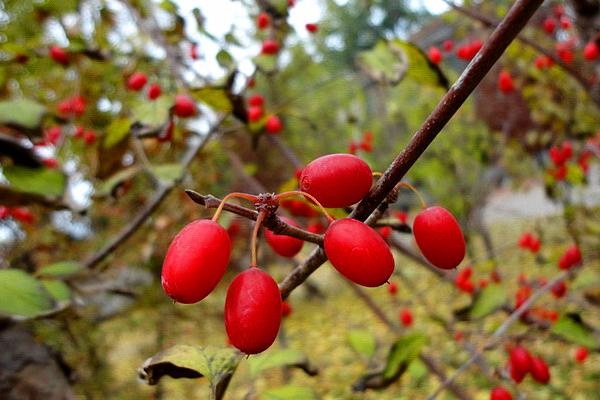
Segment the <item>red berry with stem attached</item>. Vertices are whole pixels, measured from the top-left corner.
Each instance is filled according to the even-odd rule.
[[[265,101],[263,96],[259,94],[252,94],[248,99],[248,104],[251,106],[261,107],[264,105]]]
[[[284,257],[293,257],[300,252],[303,246],[304,242],[300,239],[285,235],[276,234],[267,229],[265,232],[265,237],[269,246],[278,254]],[[290,218],[281,216],[280,219],[287,224],[296,227],[300,227],[295,221]]]
[[[272,55],[276,54],[279,50],[279,45],[277,41],[271,39],[267,39],[263,41],[261,53],[267,55]]]
[[[195,115],[197,111],[196,105],[194,101],[190,97],[186,95],[176,95],[175,98],[175,102],[173,106],[173,112],[176,116],[184,118],[191,117]]]
[[[160,85],[156,83],[152,83],[154,84],[151,84],[148,90],[148,97],[150,100],[154,100],[158,98],[161,94],[162,91]]]
[[[588,349],[584,347],[579,347],[575,352],[575,360],[580,363],[583,363],[587,358],[589,353]]]
[[[428,56],[430,61],[434,64],[439,64],[442,60],[442,54],[440,50],[436,47],[430,47],[428,51]]]
[[[531,357],[531,367],[530,371],[533,379],[538,382],[543,384],[547,384],[550,380],[550,373],[549,368],[545,361],[540,357]]]
[[[266,131],[270,134],[278,134],[283,128],[283,124],[278,116],[274,115],[270,115],[267,119],[265,123],[265,127]]]
[[[139,91],[146,85],[147,81],[147,76],[143,73],[139,72],[135,72],[128,78],[127,83],[127,88],[134,91]]]
[[[258,29],[261,30],[265,29],[270,23],[270,17],[268,13],[263,11],[257,16],[256,21]]]
[[[511,350],[510,355],[510,362],[511,366],[515,373],[522,374],[526,375],[531,370],[532,364],[532,358],[529,352],[524,347],[518,346]]]
[[[69,63],[69,53],[65,50],[64,49],[57,46],[51,46],[49,49],[49,56],[56,62],[63,65],[68,65]]]
[[[190,304],[198,302],[211,293],[224,275],[229,261],[231,250],[231,242],[226,230],[214,221],[210,220],[196,220],[183,228],[175,237],[168,248],[162,268],[162,287],[166,294],[179,303]]]
[[[313,33],[317,32],[318,30],[318,25],[314,23],[307,23],[305,26],[308,32]]]
[[[418,246],[427,260],[435,266],[442,269],[452,269],[459,265],[465,255],[465,242],[462,231],[457,221],[449,211],[439,206],[432,206],[420,212],[415,219],[413,225],[413,233]]]
[[[324,246],[325,252],[331,263],[343,276],[357,284],[368,287],[374,287],[379,286],[388,281],[394,270],[394,261],[391,251],[386,243],[377,232],[367,225],[354,219],[344,218],[331,223],[325,233],[324,240]]]
[[[596,60],[600,54],[600,50],[596,42],[592,41],[592,42],[587,43],[583,51],[583,55],[586,60]]]
[[[332,154],[317,158],[308,164],[303,170],[300,180],[300,189],[314,196],[323,206],[332,208],[349,206],[359,201],[369,192],[372,182],[372,172],[369,166],[359,157],[349,154]]]
[[[490,400],[513,400],[513,398],[509,391],[508,391],[504,388],[500,386],[498,386],[493,389],[490,394]]]
[[[247,354],[258,354],[271,346],[276,338],[280,327],[282,315],[282,299],[276,282],[269,274],[255,267],[251,267],[238,275],[232,282],[227,291],[225,306],[225,326],[230,343],[241,351]]]
[[[413,321],[413,317],[411,311],[408,309],[404,309],[400,311],[400,313],[399,317],[403,326],[408,327],[412,325]]]

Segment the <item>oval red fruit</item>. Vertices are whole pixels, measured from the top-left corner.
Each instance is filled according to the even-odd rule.
[[[263,106],[265,101],[263,96],[259,94],[252,94],[248,99],[248,104],[251,106],[261,107]]]
[[[525,348],[518,346],[511,350],[510,355],[510,362],[512,369],[515,373],[524,375],[528,373],[531,369],[532,365],[532,358],[529,352]]]
[[[419,248],[427,260],[435,266],[442,269],[452,269],[459,265],[465,255],[465,242],[462,231],[457,221],[449,211],[439,206],[432,206],[420,212],[414,220],[413,227],[413,233]]]
[[[401,322],[403,326],[408,327],[412,325],[413,321],[413,317],[411,311],[408,309],[402,309],[399,316]]]
[[[175,98],[175,102],[173,108],[173,112],[176,116],[184,118],[190,117],[195,115],[197,110],[195,102],[189,97],[185,95],[176,95]]]
[[[252,106],[247,109],[247,117],[250,122],[256,122],[258,121],[262,118],[263,114],[263,110],[261,107],[257,106]]]
[[[577,362],[582,363],[587,359],[588,355],[588,349],[584,347],[581,347],[577,349],[575,353],[575,358]]]
[[[500,386],[498,386],[493,389],[490,394],[490,400],[512,400],[513,398],[511,394],[504,388]]]
[[[362,286],[371,287],[379,286],[388,281],[394,270],[394,261],[391,251],[386,243],[377,232],[367,225],[354,219],[346,218],[335,221],[329,225],[324,237],[324,246],[325,252],[331,263],[340,273],[348,279]]]
[[[183,228],[175,237],[168,248],[162,268],[162,287],[166,294],[179,303],[190,304],[198,302],[207,296],[217,285],[225,273],[231,252],[231,242],[226,230],[214,221],[210,220],[196,220]]]
[[[442,54],[438,47],[430,47],[428,51],[428,57],[430,61],[434,64],[439,64],[442,60]]]
[[[293,257],[301,251],[304,243],[302,240],[289,236],[276,234],[269,230],[265,230],[265,237],[269,246],[278,254],[284,257]],[[290,218],[281,216],[280,219],[290,225],[296,227],[300,227],[295,221]]]
[[[139,91],[140,90],[145,86],[147,82],[147,78],[145,74],[138,72],[136,72],[131,75],[127,81],[127,85],[128,89],[135,91]]]
[[[265,128],[268,133],[273,134],[278,134],[283,128],[283,124],[278,116],[274,115],[272,115],[267,118],[265,125]]]
[[[236,276],[227,290],[225,306],[225,326],[230,343],[241,351],[247,354],[257,354],[269,348],[276,339],[281,322],[282,314],[282,299],[277,284],[269,274],[257,268],[253,267]]]
[[[540,383],[547,384],[550,380],[550,373],[549,368],[545,361],[540,357],[531,357],[531,369],[530,371],[533,379]]]
[[[584,58],[587,60],[593,60],[597,59],[600,54],[600,50],[596,42],[592,41],[592,42],[587,43],[583,51]]]
[[[256,21],[258,29],[261,30],[265,29],[270,23],[270,17],[268,13],[263,11],[257,16]]]
[[[56,62],[60,64],[65,65],[69,64],[69,53],[65,50],[64,49],[57,46],[51,46],[49,49],[49,54],[52,59]]]
[[[261,53],[267,55],[272,55],[276,54],[279,50],[279,45],[277,41],[271,39],[267,39],[263,41]]]
[[[314,23],[307,23],[305,26],[308,32],[313,33],[317,32],[318,30],[318,25]]]
[[[344,207],[349,206],[359,201],[369,192],[372,182],[372,172],[368,164],[358,157],[350,154],[332,154],[317,158],[308,164],[303,170],[300,180],[300,189],[312,195],[325,207]]]
[[[152,83],[154,84],[151,84],[148,90],[148,97],[150,100],[154,100],[158,98],[161,94],[161,86],[156,83]]]

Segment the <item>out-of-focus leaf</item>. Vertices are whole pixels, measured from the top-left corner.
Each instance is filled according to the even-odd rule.
[[[77,273],[77,272],[81,271],[82,267],[80,263],[73,261],[62,261],[47,265],[41,268],[37,271],[37,275],[41,276],[50,277],[60,277],[62,278],[70,276]]]
[[[0,124],[12,125],[29,129],[35,129],[40,126],[42,119],[46,112],[46,108],[42,105],[32,100],[26,99],[16,99],[12,100],[0,101]]]
[[[13,165],[4,168],[3,173],[10,184],[16,190],[27,193],[32,193],[52,197],[61,197],[64,192],[66,184],[66,176],[60,171],[55,169],[41,168],[29,168]]]
[[[162,181],[169,183],[174,181],[180,178],[184,170],[181,164],[177,163],[168,164],[158,165],[152,167],[152,172]]]
[[[568,314],[560,317],[558,321],[552,325],[551,332],[569,341],[588,348],[591,349],[600,349],[600,341],[593,331],[582,322],[578,314]]]
[[[136,165],[129,167],[122,170],[113,175],[105,181],[101,182],[98,188],[94,194],[95,197],[101,197],[108,196],[112,194],[115,188],[125,181],[132,178],[140,171],[140,167]]]
[[[270,73],[276,70],[277,64],[277,56],[261,54],[253,58],[254,64],[262,71],[266,73]]]
[[[351,330],[347,332],[347,338],[348,342],[354,351],[367,357],[371,357],[375,353],[376,347],[376,340],[374,336],[368,331],[364,330]]]
[[[270,351],[253,357],[248,360],[251,376],[256,377],[265,370],[278,367],[294,367],[302,369],[309,375],[317,375],[317,369],[311,366],[305,354],[300,351],[292,349],[284,349],[277,351]]]
[[[474,299],[470,309],[469,316],[473,319],[482,318],[494,312],[502,307],[507,301],[507,296],[505,288],[502,286],[493,284],[486,287],[478,293]]]
[[[106,130],[106,134],[104,138],[103,145],[104,149],[109,149],[124,140],[128,135],[130,130],[131,122],[128,118],[118,118],[113,120]]]
[[[173,96],[163,95],[153,101],[141,101],[134,105],[132,112],[132,117],[134,121],[138,121],[146,125],[153,127],[161,126],[167,121],[169,114],[169,110],[173,103]]]
[[[407,69],[408,60],[403,51],[390,47],[388,42],[382,40],[377,43],[373,49],[359,53],[357,60],[360,67],[366,73],[374,80],[378,82],[394,85],[398,84],[402,79]]]
[[[226,42],[237,46],[241,46],[241,44],[236,37],[232,32],[228,32],[224,37],[224,38]]]
[[[279,193],[283,193],[284,192],[298,190],[298,180],[296,177],[292,177],[283,183],[282,184],[279,188]]]
[[[225,69],[229,69],[233,66],[234,62],[234,60],[230,53],[225,50],[221,49],[218,53],[217,52],[216,59],[219,65]]]
[[[42,279],[41,282],[44,287],[47,291],[56,301],[61,303],[70,301],[71,291],[68,285],[64,282],[60,280],[46,279]]]
[[[261,394],[260,398],[264,400],[316,400],[318,399],[317,395],[312,388],[303,386],[292,385],[288,385],[270,389],[266,391]]]
[[[440,86],[448,90],[449,87],[449,81],[438,66],[430,62],[430,61],[426,54],[418,47],[412,43],[398,39],[394,39],[390,43],[392,49],[395,48],[401,49],[404,53],[408,61],[408,67],[406,73],[406,77],[414,80],[419,83],[432,86]]]
[[[227,95],[226,89],[222,88],[205,86],[201,88],[195,89],[191,91],[191,95],[197,100],[202,102],[206,104],[212,108],[217,111],[226,112],[231,112],[233,108],[231,101]]]
[[[15,269],[5,269],[0,271],[0,314],[31,318],[44,314],[50,311],[55,307],[55,303],[52,297],[39,281],[32,276],[21,270]]]
[[[387,387],[398,379],[407,369],[412,362],[417,358],[421,351],[427,340],[425,335],[418,333],[414,333],[402,337],[393,344],[389,352],[385,366],[380,370],[363,375],[358,381],[353,384],[353,390],[358,391],[364,391],[368,389],[379,389]]]
[[[173,1],[169,0],[162,0],[160,3],[160,8],[161,8],[167,12],[170,13],[175,13],[178,11],[178,7]]]
[[[239,352],[231,348],[221,348],[184,345],[175,345],[146,360],[138,371],[140,378],[153,386],[165,375],[175,378],[195,378],[206,377],[209,381],[215,399],[221,399],[242,357]]]

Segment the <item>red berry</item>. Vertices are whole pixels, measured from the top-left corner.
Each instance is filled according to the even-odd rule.
[[[545,361],[540,357],[531,357],[531,369],[530,371],[533,379],[540,383],[545,384],[549,383],[550,377],[550,373],[549,368]]]
[[[387,287],[388,292],[390,295],[394,295],[396,294],[398,290],[398,286],[395,282],[391,282]]]
[[[399,317],[402,324],[406,327],[408,327],[412,325],[413,321],[413,317],[411,311],[408,309],[402,309],[400,313]]]
[[[286,301],[282,301],[282,306],[281,313],[283,318],[285,318],[292,314],[293,309],[291,305]]]
[[[196,43],[192,43],[190,47],[190,57],[192,60],[196,60],[199,58],[198,51],[198,46]]]
[[[432,206],[420,212],[415,219],[413,225],[413,233],[418,246],[427,260],[435,266],[442,269],[452,269],[459,265],[465,255],[465,241],[460,226],[452,214],[444,208],[437,206]]]
[[[556,17],[557,18],[558,18],[562,17],[565,13],[565,9],[563,5],[559,4],[558,4],[553,7],[553,12]]]
[[[513,400],[513,398],[509,391],[508,391],[504,388],[500,386],[498,386],[493,389],[490,394],[490,400]]]
[[[275,115],[270,115],[267,119],[265,124],[265,128],[268,133],[273,134],[277,134],[283,129],[283,125],[279,117]]]
[[[587,359],[588,355],[589,352],[587,348],[583,347],[579,347],[576,351],[575,354],[575,358],[577,362],[582,363]]]
[[[561,28],[561,29],[566,30],[570,29],[572,24],[570,19],[566,17],[562,17],[559,21]]]
[[[442,46],[445,52],[449,52],[453,50],[454,44],[452,40],[445,40]]]
[[[553,295],[557,298],[561,298],[566,294],[567,290],[567,289],[566,285],[564,281],[560,281],[551,288]]]
[[[556,28],[556,20],[552,18],[546,18],[543,23],[543,27],[546,32],[546,33],[550,34],[554,33],[554,32]]]
[[[436,47],[430,47],[428,51],[428,56],[430,61],[434,64],[439,64],[442,60],[442,54],[440,50]]]
[[[74,133],[74,137],[77,138],[83,138],[85,129],[81,126],[77,126],[75,129]]]
[[[90,144],[94,143],[96,139],[96,135],[94,131],[90,130],[89,130],[85,132],[83,137],[84,141],[86,144]]]
[[[198,302],[211,293],[224,275],[229,261],[231,250],[231,241],[225,229],[212,220],[196,220],[183,228],[175,237],[168,248],[162,268],[162,287],[166,294],[179,303],[190,304]]]
[[[263,96],[259,94],[252,94],[248,99],[248,104],[251,106],[261,107],[263,106],[265,101]]]
[[[369,166],[359,157],[349,154],[330,154],[316,159],[309,163],[303,170],[300,180],[300,189],[312,195],[325,207],[333,208],[349,206],[359,201],[369,192],[372,182],[372,172]]]
[[[569,269],[574,266],[582,262],[582,256],[580,251],[577,245],[572,245],[564,253],[559,260],[559,269]]]
[[[479,39],[475,39],[470,43],[469,47],[469,51],[470,59],[474,58],[476,56],[483,46],[483,42]]]
[[[501,71],[498,77],[498,83],[497,81],[498,88],[500,91],[506,94],[510,93],[514,91],[514,84],[511,76],[509,72],[505,71]]]
[[[139,91],[145,86],[147,82],[147,78],[145,74],[140,72],[135,72],[128,78],[127,83],[127,88],[134,91]]]
[[[256,21],[258,29],[261,30],[265,29],[270,23],[270,17],[268,13],[263,11],[257,16]]]
[[[541,69],[539,70],[551,67],[553,64],[553,60],[549,57],[545,55],[541,55],[537,57],[536,56],[535,63],[536,68]]]
[[[70,99],[72,112],[77,115],[82,115],[85,111],[85,107],[86,105],[85,100],[82,96],[78,95],[76,95]]]
[[[269,230],[265,230],[265,237],[269,246],[278,254],[284,257],[293,257],[301,251],[304,243],[302,240],[290,236],[284,235],[276,234]],[[291,226],[300,227],[293,219],[281,216],[280,219]]]
[[[239,274],[232,282],[227,291],[225,306],[225,325],[227,334],[231,344],[246,354],[257,354],[269,348],[276,339],[280,326],[282,315],[282,299],[277,284],[269,274],[253,266]]]
[[[595,41],[593,41],[586,44],[583,51],[583,55],[586,60],[596,60],[600,54],[600,50],[598,46]]]
[[[241,229],[241,225],[239,221],[237,220],[233,220],[230,224],[227,229],[227,233],[232,241],[239,233]]]
[[[574,56],[572,48],[572,44],[568,42],[560,42],[555,45],[557,54],[560,59],[565,63],[569,64],[573,62]]]
[[[518,246],[523,249],[527,249],[530,248],[532,241],[533,243],[534,237],[531,233],[527,232],[523,234],[522,234],[518,241]]]
[[[384,226],[384,227],[379,228],[378,231],[382,238],[386,241],[388,240],[392,232],[392,228],[388,226]]]
[[[12,217],[13,218],[18,221],[22,223],[29,224],[33,224],[35,221],[35,217],[27,208],[23,207],[18,207],[10,209],[10,213]]]
[[[4,206],[0,206],[0,219],[5,219],[9,217],[10,215],[10,210],[8,207]]]
[[[310,33],[314,33],[318,31],[318,25],[314,23],[307,23],[305,26],[308,32],[309,31]]]
[[[47,158],[43,160],[43,164],[48,168],[54,169],[58,167],[59,165],[58,161],[54,158]]]
[[[394,261],[391,251],[386,243],[377,232],[367,225],[354,219],[344,218],[330,224],[324,236],[324,246],[325,252],[331,263],[343,276],[357,284],[368,287],[374,287],[379,286],[388,281],[394,270]]]
[[[408,220],[408,215],[406,212],[402,211],[397,211],[394,213],[394,217],[404,224],[406,224]]]
[[[456,54],[458,58],[462,59],[467,61],[471,59],[471,55],[470,48],[468,45],[463,45],[458,48]]]
[[[458,342],[462,341],[463,335],[464,334],[460,331],[456,331],[454,335],[454,339],[457,343]]]
[[[49,56],[56,62],[63,65],[68,65],[69,63],[69,55],[67,51],[57,46],[51,46],[49,49]]]
[[[315,234],[321,234],[325,232],[326,230],[325,226],[320,222],[318,221],[314,222],[311,222],[307,227],[307,231],[308,231]]]
[[[482,288],[486,288],[488,286],[489,282],[487,279],[483,278],[482,277],[479,281],[479,287]]]
[[[279,50],[279,45],[277,41],[271,39],[267,39],[263,41],[261,53],[267,55],[272,55],[276,54]]]
[[[320,213],[313,208],[306,202],[302,200],[294,199],[289,199],[281,201],[280,205],[288,210],[292,215],[302,217],[316,217]]]
[[[173,112],[176,116],[184,118],[191,117],[195,115],[197,111],[195,102],[187,95],[176,95],[175,98],[175,102],[173,106]]]
[[[247,117],[250,122],[256,122],[260,120],[262,118],[263,114],[263,109],[260,107],[256,106],[252,106],[247,109]]]
[[[48,128],[44,133],[44,134],[46,141],[53,145],[56,145],[62,134],[62,129],[58,126],[53,126],[55,127]]]
[[[532,366],[532,358],[529,352],[524,347],[518,346],[511,350],[510,355],[510,362],[512,369],[515,373],[520,374],[526,375],[531,370]]]
[[[70,101],[69,100],[65,100],[65,101],[60,102],[57,107],[57,109],[58,113],[64,116],[72,113],[72,105]]]
[[[158,98],[161,94],[161,88],[159,84],[155,83],[154,83],[150,85],[148,89],[148,97],[150,100],[154,100]]]
[[[358,149],[359,145],[354,141],[353,141],[349,144],[348,149],[348,153],[352,155],[355,155]]]

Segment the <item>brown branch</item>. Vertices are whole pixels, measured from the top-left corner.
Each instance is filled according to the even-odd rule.
[[[270,142],[274,144],[285,157],[293,166],[296,169],[301,169],[305,166],[287,144],[283,142],[279,135],[267,135]]]

